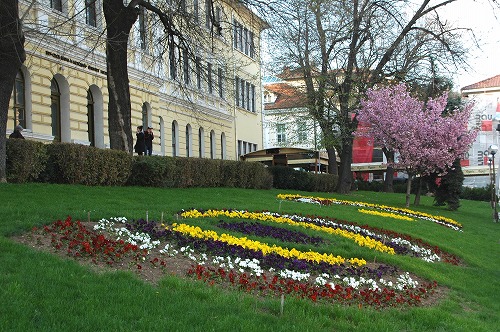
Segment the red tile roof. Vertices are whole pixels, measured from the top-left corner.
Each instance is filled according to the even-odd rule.
[[[492,77],[473,84],[464,87],[460,90],[467,90],[480,89],[500,87],[500,74],[496,76]]]
[[[272,84],[268,84],[264,86],[264,89],[278,96],[277,97],[274,103],[265,103],[263,107],[267,110],[278,109],[284,109],[305,107],[307,104],[307,98],[305,93],[294,87],[286,83],[276,83]]]

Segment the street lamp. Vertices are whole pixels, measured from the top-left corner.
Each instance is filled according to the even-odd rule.
[[[493,186],[494,182],[492,174],[492,155],[490,154],[488,154],[488,159],[489,173],[490,187],[491,195],[490,202],[492,209],[494,206],[494,193]]]
[[[495,167],[495,154],[496,154],[498,150],[498,146],[494,144],[493,144],[489,146],[488,150],[489,154],[491,154],[492,157],[493,183],[492,189],[493,207],[494,210],[493,215],[494,222],[498,222],[497,202],[497,198],[495,186],[496,182]]]

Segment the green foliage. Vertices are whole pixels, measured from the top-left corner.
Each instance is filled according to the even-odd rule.
[[[142,156],[137,156],[133,158],[130,177],[127,182],[127,185],[154,187],[174,187],[175,175],[174,171],[176,167],[174,158],[170,157],[150,156],[146,158]]]
[[[233,187],[259,189],[269,189],[272,182],[271,176],[264,166],[259,163],[244,162],[198,158],[163,157],[157,156],[150,156],[144,157],[138,156],[134,158],[131,175],[126,185],[132,185],[154,187],[186,188],[195,187]]]
[[[30,140],[20,139],[8,139],[6,142],[6,166],[7,180],[10,182],[20,183],[36,181],[39,177],[40,173],[46,168],[47,156],[46,147],[43,143]]]
[[[478,201],[490,201],[492,196],[492,185],[488,185],[488,186],[480,188],[475,188],[463,187],[460,196],[461,199],[473,200]]]
[[[464,177],[460,163],[460,159],[456,159],[446,175],[444,175],[441,179],[440,185],[437,188],[435,196],[435,204],[439,206],[442,205],[447,204],[450,210],[457,210],[460,206],[460,195],[462,188]]]
[[[75,144],[63,143],[54,143],[47,146],[48,160],[46,169],[41,179],[46,182],[56,183],[81,184],[93,186],[98,185],[124,185],[129,177],[131,166],[131,157],[126,153],[121,151],[104,149]]]
[[[273,187],[279,189],[291,189],[307,191],[324,192],[330,192],[334,191],[338,180],[338,176],[331,174],[316,174],[309,172],[298,171],[293,169],[293,168],[281,166],[274,166],[269,168],[269,169],[273,175]]]

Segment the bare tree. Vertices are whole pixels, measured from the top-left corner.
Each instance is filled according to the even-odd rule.
[[[9,104],[16,76],[26,57],[24,47],[24,36],[18,9],[18,1],[14,0],[2,0],[0,3],[0,94],[0,182],[6,182],[6,130]]]
[[[141,7],[153,14],[156,21],[151,23],[160,33],[160,37],[155,40],[161,46],[157,55],[162,61],[164,53],[168,48],[171,71],[180,66],[182,71],[191,70],[200,72],[199,54],[201,49],[213,54],[222,53],[218,48],[216,39],[222,36],[223,26],[230,29],[233,24],[216,5],[224,3],[228,7],[237,10],[242,8],[239,2],[228,0],[215,1],[211,0],[205,2],[205,24],[200,23],[198,13],[188,13],[185,0],[173,0],[164,2],[141,0],[132,0],[125,6],[122,0],[104,0],[103,7],[107,30],[107,41],[106,45],[108,88],[110,98],[109,107],[109,120],[110,142],[111,148],[132,152],[131,112],[128,73],[127,72],[127,54],[130,31],[137,19]],[[242,3],[247,6],[253,6],[255,11],[264,8],[272,8],[270,3],[266,3],[256,0],[250,0]],[[213,80],[211,64],[203,72],[205,81],[212,86]],[[181,75],[173,75],[172,79],[181,81]],[[244,66],[244,62],[237,65]]]
[[[309,101],[309,111],[321,126],[330,161],[334,164],[330,172],[336,173],[336,151],[340,154],[339,181],[337,192],[347,193],[351,190],[352,178],[351,166],[352,156],[353,134],[357,127],[356,111],[361,97],[367,89],[376,85],[397,81],[427,80],[433,63],[444,68],[462,63],[466,51],[459,43],[461,30],[447,24],[439,15],[439,9],[458,0],[429,1],[424,0],[417,3],[409,1],[351,0],[289,0],[286,20],[275,19],[270,39],[274,46],[273,54],[282,54],[274,61],[288,64],[300,69]]]

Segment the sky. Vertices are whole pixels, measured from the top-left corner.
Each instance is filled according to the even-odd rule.
[[[444,16],[457,26],[470,28],[474,30],[474,34],[479,41],[481,48],[472,51],[469,58],[469,63],[472,68],[467,71],[463,68],[458,70],[454,80],[456,89],[458,90],[463,87],[500,74],[500,8],[495,8],[491,6],[499,6],[499,4],[493,5],[487,0],[461,0],[446,6]],[[463,37],[467,40],[467,35]]]

